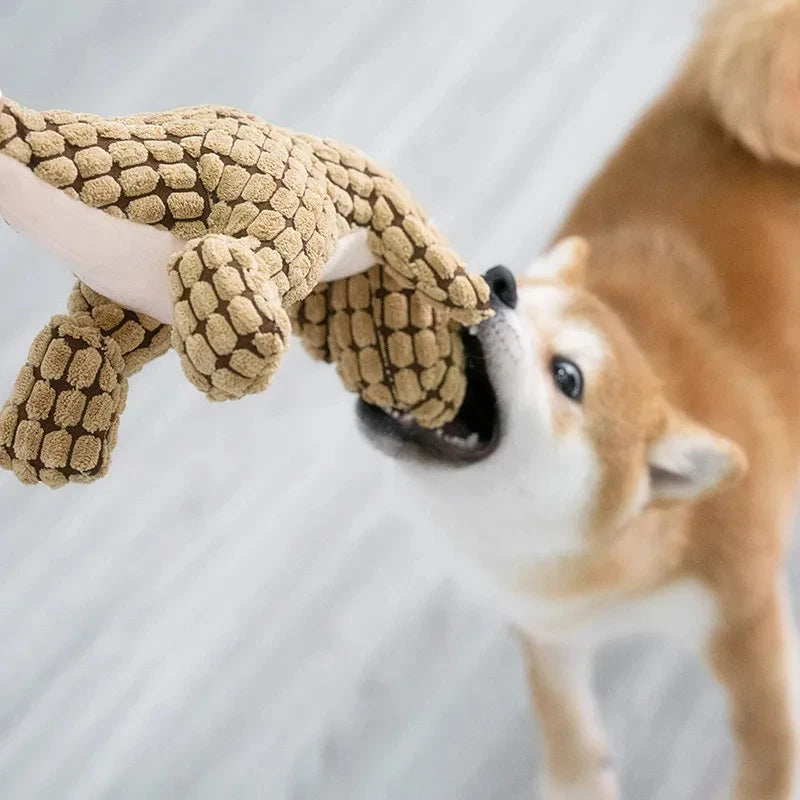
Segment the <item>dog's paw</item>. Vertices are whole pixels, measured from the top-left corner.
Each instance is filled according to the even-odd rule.
[[[708,19],[702,50],[706,63],[709,95],[722,123],[748,149],[763,160],[779,160],[800,166],[800,0],[775,0],[765,3],[748,0],[718,0]]]

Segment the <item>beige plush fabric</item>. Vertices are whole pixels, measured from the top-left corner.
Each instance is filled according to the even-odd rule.
[[[413,289],[404,288],[384,266],[376,265],[368,273],[318,286],[294,311],[293,319],[308,351],[315,357],[334,362],[346,387],[372,404],[400,409],[411,413],[419,423],[427,427],[438,427],[453,418],[463,399],[466,387],[463,348],[457,326],[449,326],[447,312],[434,308]]]
[[[25,484],[41,481],[52,487],[62,486],[69,481],[84,482],[101,476],[107,472],[111,450],[116,441],[120,413],[124,406],[127,389],[122,355],[116,340],[102,335],[89,315],[57,316],[33,341],[26,365],[19,374],[12,395],[0,415],[0,466],[12,469]]]
[[[171,331],[151,318],[124,309],[80,284],[73,296],[68,317],[56,317],[38,338],[0,419],[0,465],[12,469],[22,481],[56,486],[95,479],[107,471],[130,374],[168,349],[170,337],[190,381],[214,400],[237,398],[268,387],[289,340],[290,316],[310,353],[335,362],[346,387],[369,401],[411,413],[423,426],[436,427],[453,418],[465,394],[464,359],[457,328],[488,316],[488,289],[481,278],[467,274],[463,263],[396,179],[356,150],[328,140],[291,133],[231,107],[194,107],[113,119],[64,111],[35,112],[10,101],[0,113],[0,152],[28,166],[37,177],[79,201],[118,217],[168,230],[187,243],[164,269],[168,270],[175,323]],[[367,273],[322,286],[316,283],[339,238],[356,228],[365,228],[377,264]]]

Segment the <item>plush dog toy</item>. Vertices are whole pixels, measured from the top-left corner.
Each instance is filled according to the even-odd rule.
[[[34,237],[72,262],[79,281],[68,303],[69,314],[55,317],[36,338],[0,419],[0,464],[26,483],[42,482],[52,487],[94,480],[107,472],[126,395],[128,377],[173,345],[189,380],[213,400],[233,399],[268,387],[287,345],[292,319],[309,352],[336,363],[345,385],[369,402],[410,414],[422,425],[435,428],[453,418],[465,394],[464,358],[457,326],[475,324],[488,315],[488,288],[481,278],[466,274],[463,264],[397,180],[354,149],[327,140],[289,132],[233,108],[204,106],[112,119],[63,111],[37,112],[0,97],[0,214],[15,228]]]

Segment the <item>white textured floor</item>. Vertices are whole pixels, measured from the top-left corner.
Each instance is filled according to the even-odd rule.
[[[351,404],[330,368],[312,363],[296,345],[270,392],[232,405],[211,405],[185,381],[171,353],[134,379],[111,475],[98,485],[53,491],[20,487],[9,473],[0,474],[0,798],[36,799],[505,800],[528,798],[539,757],[516,646],[500,620],[474,604],[425,552],[426,529],[412,530],[412,512],[391,511],[392,467],[359,441]],[[700,0],[495,0],[491,2],[203,0],[184,4],[165,0],[0,0],[0,84],[6,94],[36,108],[63,107],[112,114],[210,101],[241,106],[280,124],[349,141],[376,156],[402,176],[477,271],[502,261],[516,268],[546,240],[578,188],[670,74],[690,38]],[[628,799],[700,800],[719,787],[731,760],[721,697],[699,667],[668,648],[626,645],[603,655],[597,681]],[[10,388],[33,334],[64,304],[72,279],[54,260],[0,225],[3,318],[0,324],[0,387]]]

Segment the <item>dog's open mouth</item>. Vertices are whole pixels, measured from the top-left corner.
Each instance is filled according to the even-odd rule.
[[[368,434],[375,444],[393,455],[402,456],[405,449],[402,445],[409,445],[418,456],[458,464],[468,464],[481,460],[493,452],[499,442],[499,417],[496,396],[487,372],[483,350],[477,337],[465,329],[462,334],[465,350],[467,387],[464,401],[456,417],[439,429],[423,428],[415,422],[410,415],[368,404],[360,399],[358,403],[358,415]]]

